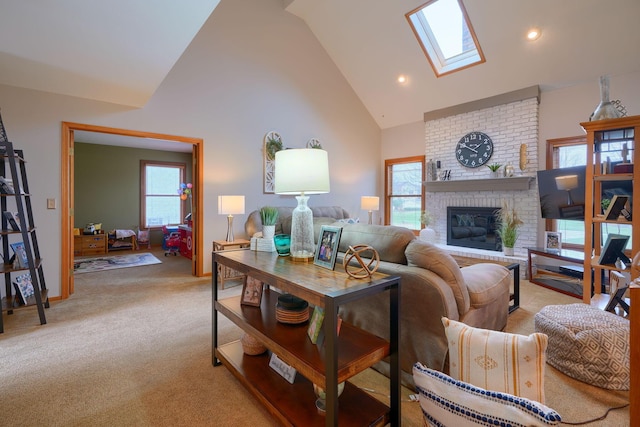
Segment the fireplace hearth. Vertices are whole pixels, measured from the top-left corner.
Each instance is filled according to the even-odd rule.
[[[488,207],[463,207],[449,206],[447,209],[447,245],[497,251],[501,251],[501,243],[499,238],[496,233],[496,211],[500,208]]]

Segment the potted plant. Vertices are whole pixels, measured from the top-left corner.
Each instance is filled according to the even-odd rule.
[[[491,174],[493,178],[498,177],[498,171],[499,169],[502,165],[498,163],[493,163],[489,165],[486,166],[491,170]]]
[[[421,240],[431,243],[436,243],[436,233],[434,229],[429,226],[434,222],[434,217],[430,212],[425,210],[421,212],[420,222],[424,225],[424,229],[420,230],[419,236]]]
[[[273,137],[269,137],[266,143],[266,147],[267,157],[270,161],[275,159],[275,153],[283,149],[283,144],[281,140]]]
[[[517,210],[507,202],[503,202],[503,206],[496,211],[496,214],[498,227],[496,231],[501,240],[504,254],[510,256],[514,255],[514,247],[519,235],[519,227],[524,224],[522,220],[519,217]]]
[[[263,232],[263,238],[269,239],[273,239],[275,232],[275,227],[278,217],[278,208],[269,206],[265,206],[260,209],[260,214],[261,220],[263,227],[262,234]]]

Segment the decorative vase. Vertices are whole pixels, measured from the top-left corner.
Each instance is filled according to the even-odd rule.
[[[275,225],[263,225],[262,233],[264,239],[273,239],[275,234]]]
[[[514,256],[514,247],[509,247],[503,246],[503,252],[505,256]]]
[[[609,99],[609,77],[605,75],[600,77],[600,88],[601,100],[595,110],[590,117],[590,121],[594,121],[598,120],[618,118],[621,117],[621,113]]]
[[[500,178],[500,175],[498,170],[494,171],[491,171],[490,174],[491,174],[490,177],[493,178]]]
[[[419,239],[429,243],[435,244],[436,242],[436,233],[434,229],[427,227],[426,227],[419,232]]]
[[[313,384],[314,391],[317,397],[316,404],[316,408],[321,412],[326,412],[326,393],[324,389],[317,385]],[[338,398],[344,390],[345,382],[338,383]]]
[[[504,176],[507,177],[513,177],[515,173],[515,169],[511,164],[507,164],[504,169]]]

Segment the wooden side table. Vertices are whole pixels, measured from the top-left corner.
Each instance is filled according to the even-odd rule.
[[[213,241],[213,251],[220,251],[236,249],[244,249],[250,247],[250,240],[238,239],[230,242],[225,240],[217,240]],[[218,279],[221,289],[224,289],[224,283],[228,280],[236,280],[244,277],[244,274],[238,272],[224,265],[218,263]]]

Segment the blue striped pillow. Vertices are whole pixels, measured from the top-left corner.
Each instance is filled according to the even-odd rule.
[[[552,409],[540,403],[527,399],[500,392],[489,391],[452,378],[440,372],[430,369],[418,362],[413,366],[413,376],[426,425],[439,427],[450,426],[467,426],[471,427],[486,426],[551,426],[559,424],[562,417]]]

